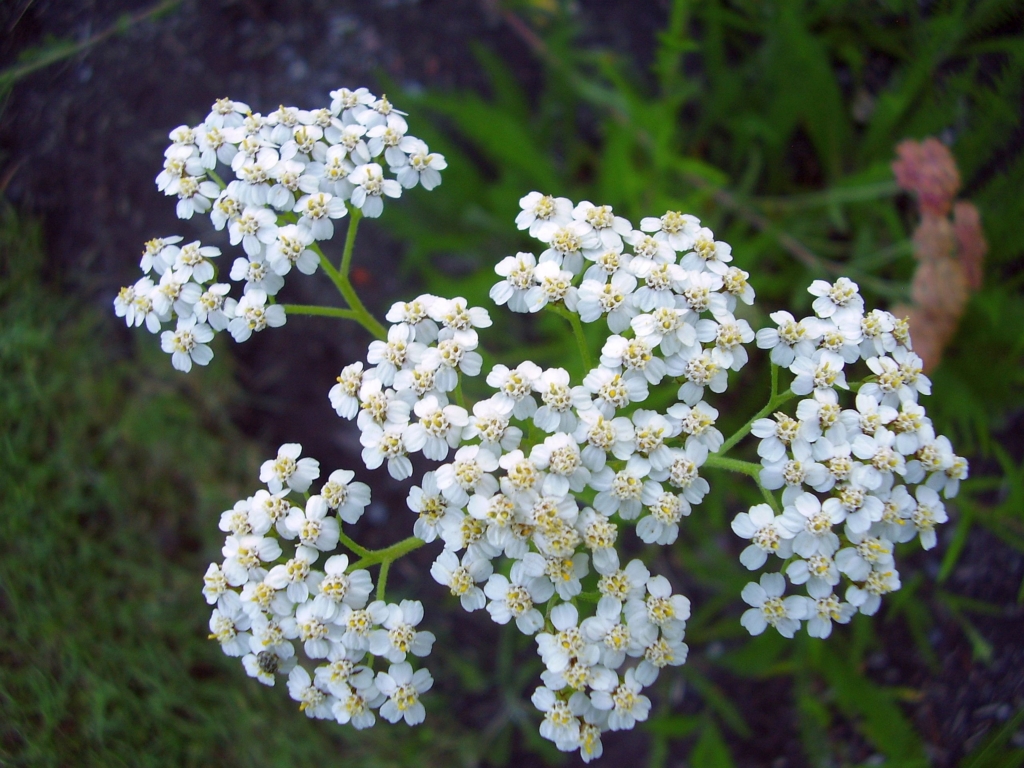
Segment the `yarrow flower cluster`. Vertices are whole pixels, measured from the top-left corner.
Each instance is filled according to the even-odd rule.
[[[739,370],[748,360],[742,345],[755,339],[751,327],[732,313],[738,302],[750,304],[754,295],[745,272],[729,265],[731,251],[694,217],[672,212],[642,221],[639,231],[609,208],[531,193],[523,199],[519,223],[548,247],[538,257],[524,252],[499,262],[492,298],[514,310],[533,312],[552,305],[577,314],[584,323],[605,318],[611,332],[601,350],[600,364],[576,384],[564,368],[543,369],[529,361],[512,368],[498,363],[484,377],[494,394],[468,407],[450,402],[461,378],[481,375],[478,330],[492,325],[488,312],[463,300],[424,295],[390,308],[388,339],[372,342],[366,361],[345,366],[329,396],[339,415],[357,421],[367,467],[386,466],[397,481],[412,475],[412,453],[442,462],[413,487],[407,503],[416,516],[414,534],[426,542],[444,542],[430,573],[470,611],[486,609],[494,621],[535,636],[546,670],[532,700],[545,717],[540,732],[563,750],[579,750],[586,761],[600,755],[602,732],[630,728],[647,717],[651,702],[641,691],[655,682],[662,667],[683,664],[688,653],[684,638],[690,603],[662,576],[652,576],[640,560],[620,563],[617,545],[620,528],[631,523],[644,543],[672,544],[682,520],[710,489],[698,471],[724,439],[715,425],[719,412],[703,399],[706,390],[724,392],[729,370]],[[679,401],[662,412],[641,407],[652,387],[676,379]],[[593,610],[586,616],[576,604],[588,597]],[[588,577],[597,589],[584,595],[583,583]]]
[[[170,134],[163,169],[156,179],[158,190],[177,198],[177,216],[183,220],[207,213],[216,231],[227,230],[230,245],[243,247],[227,272],[231,281],[243,283],[241,299],[230,298],[230,283],[218,281],[220,248],[195,242],[181,245],[181,236],[158,237],[146,243],[140,266],[145,275],[133,285],[122,288],[113,305],[130,328],[144,325],[152,334],[160,333],[162,349],[171,354],[174,368],[187,372],[194,365],[207,365],[214,356],[209,344],[217,332],[227,330],[238,343],[265,329],[286,324],[286,310],[274,300],[292,269],[309,276],[317,270],[321,257],[317,242],[333,238],[336,222],[352,210],[372,219],[382,214],[384,197],[396,198],[417,184],[429,190],[439,185],[446,160],[409,132],[403,113],[363,88],[352,91],[344,88],[331,92],[331,106],[309,111],[284,106],[267,116],[252,112],[247,104],[224,98],[217,101],[201,125],[176,127]],[[395,178],[385,178],[383,163]],[[231,181],[223,183],[217,168]]]
[[[923,373],[923,361],[913,351],[907,323],[882,310],[866,311],[856,283],[841,277],[832,284],[818,279],[810,285],[815,316],[798,320],[785,311],[770,315],[777,326],[756,332],[757,346],[770,351],[772,361],[795,375],[789,391],[800,398],[793,416],[782,411],[753,422],[752,433],[759,438],[760,484],[770,491],[782,490],[782,513],[763,503],[737,515],[731,524],[735,533],[751,542],[739,559],[750,570],[761,568],[772,554],[788,562],[784,573],[792,585],[805,587],[807,594],[783,598],[786,582],[781,573],[765,574],[745,589],[742,597],[751,607],[741,619],[751,634],[761,634],[769,624],[790,638],[805,620],[810,636],[823,638],[830,635],[833,622],[847,623],[857,611],[871,616],[878,611],[882,596],[901,588],[894,558],[895,545],[918,538],[924,550],[936,546],[936,526],[948,520],[942,497],[953,498],[969,472],[966,460],[954,453],[949,439],[937,434],[917,398],[930,393],[931,383]],[[857,387],[847,383],[847,369],[862,360],[870,375]],[[853,395],[853,408],[842,408],[840,393]]]
[[[221,514],[220,529],[226,533],[222,564],[212,563],[205,574],[203,592],[209,604],[215,606],[210,619],[210,638],[218,641],[227,656],[240,657],[248,675],[271,687],[279,676],[286,676],[288,692],[309,718],[329,719],[361,729],[374,725],[377,711],[386,720],[414,725],[422,721],[426,712],[418,697],[433,685],[427,669],[413,670],[410,660],[429,655],[435,635],[418,629],[424,613],[420,602],[405,600],[396,605],[369,599],[374,587],[369,572],[336,551],[343,523],[356,524],[370,501],[370,488],[344,469],[333,472],[315,495],[305,493],[321,474],[318,461],[302,457],[300,444],[282,445],[276,458],[263,464],[259,479],[268,486]],[[372,672],[372,656],[390,663],[387,671]],[[300,665],[298,649],[314,667]]]
[[[465,300],[424,294],[389,309],[365,360],[343,366],[327,396],[339,416],[356,423],[367,469],[385,468],[396,482],[413,479],[416,454],[435,465],[413,481],[407,499],[413,536],[381,551],[366,550],[341,531],[361,518],[371,493],[349,470],[336,470],[312,496],[320,465],[289,443],[260,468],[264,488],[222,514],[224,561],[207,570],[204,593],[213,610],[210,635],[264,685],[286,675],[288,691],[307,715],[365,728],[381,717],[414,725],[425,718],[420,696],[432,686],[431,673],[410,663],[429,654],[435,636],[418,628],[424,615],[419,601],[384,602],[384,574],[392,561],[423,544],[440,545],[430,575],[469,612],[480,610],[534,638],[544,671],[531,699],[541,716],[540,735],[589,762],[602,754],[602,735],[647,720],[652,702],[645,693],[665,667],[685,664],[690,601],[638,559],[620,561],[620,536],[633,535],[646,544],[673,545],[683,521],[710,491],[704,467],[736,468],[757,476],[767,501],[735,516],[731,528],[749,544],[739,557],[746,569],[759,570],[773,555],[787,561],[783,573],[767,573],[744,588],[742,624],[755,636],[770,626],[790,638],[806,623],[810,636],[823,638],[857,612],[875,614],[882,595],[900,588],[894,546],[917,538],[928,549],[968,466],[934,430],[917,398],[931,389],[904,322],[881,310],[866,312],[857,285],[845,278],[811,283],[814,316],[798,320],[786,311],[771,314],[776,327],[754,331],[738,313],[755,299],[748,273],[732,264],[731,248],[692,215],[669,211],[634,225],[609,207],[532,192],[521,199],[516,225],[539,242],[538,253],[520,252],[499,261],[490,297],[516,313],[552,310],[570,321],[586,370],[577,382],[564,367],[543,368],[530,360],[483,370],[479,333],[493,324],[489,312]],[[232,101],[220,100],[202,126],[176,128],[157,187],[178,199],[179,217],[205,212],[245,253],[230,269],[230,279],[246,283],[237,302],[216,279],[219,249],[170,237],[148,243],[141,265],[147,276],[114,300],[118,315],[155,333],[176,316],[177,329],[162,331],[162,343],[178,369],[209,363],[213,332],[227,329],[239,341],[286,318],[274,299],[291,267],[310,275],[322,261],[315,241],[330,239],[338,218],[380,215],[383,196],[397,197],[403,188],[437,186],[445,160],[408,134],[402,114],[364,90],[340,89],[329,108],[308,112],[284,107],[265,118]],[[725,440],[711,399],[749,362],[746,345],[755,340],[774,365],[772,401],[748,429],[758,438],[761,466],[715,456],[744,436],[746,428]],[[597,365],[591,365],[582,323],[607,326]],[[467,403],[461,382],[481,376],[490,396]],[[847,381],[848,368],[863,361],[869,375],[857,384]],[[774,391],[779,368],[794,376],[787,393]],[[236,174],[226,186],[213,171],[220,162]],[[367,567],[382,566],[376,601]],[[844,390],[856,395],[850,408],[839,404]],[[360,559],[333,553],[340,542]],[[786,579],[807,594],[786,594]],[[799,397],[794,416],[782,406]],[[381,156],[396,179],[384,179]],[[676,397],[652,396],[659,386]],[[390,666],[374,672],[376,657]]]

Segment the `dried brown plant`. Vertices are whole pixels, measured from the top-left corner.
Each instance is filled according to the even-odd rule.
[[[916,194],[921,220],[913,235],[914,255],[918,262],[911,286],[911,304],[893,308],[895,316],[908,318],[916,352],[924,361],[926,371],[934,369],[941,359],[944,350],[954,335],[971,294],[981,287],[984,256],[988,247],[982,230],[979,211],[972,203],[954,200],[960,186],[960,175],[954,159],[948,148],[933,137],[920,142],[905,140],[896,147],[898,158],[892,165],[899,187]]]

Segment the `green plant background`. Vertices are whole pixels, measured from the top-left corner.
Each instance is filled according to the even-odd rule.
[[[948,744],[940,755],[914,715],[920,691],[869,675],[870,656],[894,638],[905,638],[922,669],[940,673],[931,632],[949,626],[967,642],[979,669],[994,663],[1008,634],[1020,641],[1022,583],[1011,601],[963,596],[948,586],[964,554],[981,535],[1018,554],[1024,551],[1024,472],[1022,466],[1024,183],[1024,39],[1018,2],[687,2],[675,1],[648,70],[610,50],[581,46],[574,11],[553,1],[501,5],[510,33],[522,33],[543,68],[539,86],[524,89],[507,63],[480,46],[473,52],[490,80],[489,92],[406,92],[382,76],[390,99],[416,116],[416,132],[450,161],[441,189],[388,208],[385,225],[404,244],[406,284],[485,305],[498,258],[533,246],[512,225],[520,196],[532,189],[613,206],[634,221],[671,209],[693,212],[727,241],[758,292],[758,308],[747,317],[756,329],[775,308],[809,309],[809,280],[847,274],[861,281],[870,305],[889,306],[906,297],[914,265],[909,237],[916,222],[912,202],[895,187],[890,166],[898,140],[937,135],[949,144],[965,181],[961,196],[978,205],[989,247],[983,288],[973,296],[955,339],[935,375],[928,413],[973,465],[938,552],[912,558],[904,587],[879,620],[858,619],[827,642],[746,636],[738,622],[738,593],[748,578],[723,535],[734,512],[756,498],[756,489],[734,486],[709,496],[660,563],[681,577],[697,608],[687,631],[693,657],[674,680],[660,681],[654,714],[634,744],[650,765],[749,765],[765,727],[751,713],[773,695],[783,695],[798,758],[808,765],[1015,767],[1024,764],[1019,708],[969,744]],[[263,690],[205,640],[206,609],[197,610],[198,577],[217,550],[216,514],[250,489],[260,454],[223,415],[246,397],[236,389],[229,354],[198,375],[177,377],[147,336],[123,359],[104,343],[112,321],[65,297],[42,277],[45,259],[37,225],[6,209],[0,235],[0,760],[10,765],[395,765],[557,762],[563,758],[538,739],[528,699],[535,675],[530,642],[504,632],[496,648],[451,652],[442,641],[430,665],[442,685],[420,730],[377,728],[361,734],[302,718],[280,690]],[[563,320],[492,313],[501,322],[485,343],[505,360],[561,361]],[[753,364],[735,380],[720,407],[727,432],[763,404],[769,385]],[[444,641],[459,637],[455,610],[434,628]],[[468,710],[490,699],[487,718]]]

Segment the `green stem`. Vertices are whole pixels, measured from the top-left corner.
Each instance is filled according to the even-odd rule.
[[[593,364],[591,356],[583,330],[582,325],[577,314],[568,310],[560,305],[552,304],[548,304],[547,307],[568,321],[572,329],[586,373],[593,369]]]
[[[460,371],[457,380],[457,384],[455,390],[456,403],[463,409],[468,411],[465,398],[462,387],[462,375]]]
[[[777,514],[781,511],[776,498],[772,492],[767,489],[758,481],[758,486],[765,500],[772,510]]]
[[[387,330],[369,312],[359,298],[347,276],[334,267],[318,244],[314,242],[308,247],[320,256],[321,266],[349,305],[351,314],[349,319],[355,320],[378,339],[383,340],[387,338]],[[346,259],[351,259],[351,245],[354,241],[354,232],[357,219],[353,217],[346,240],[346,249],[343,258],[343,268],[347,269]]]
[[[386,594],[386,587],[390,566],[392,561],[389,560],[382,563],[378,577],[377,589],[376,594],[376,599],[384,602]]]
[[[727,438],[717,453],[725,454],[740,441],[751,429],[754,422],[767,416],[784,403],[797,396],[789,390],[780,393],[776,392],[778,385],[778,366],[772,365],[773,382],[772,387],[773,393],[768,403],[752,417],[738,430]]]
[[[722,469],[747,475],[753,478],[757,479],[762,468],[760,464],[729,458],[716,454],[709,454],[704,466]]]
[[[343,286],[345,280],[324,253],[318,243],[314,242],[310,244],[309,248],[319,255],[321,266],[340,292],[344,295]]]
[[[350,207],[350,218],[343,253],[340,272],[342,276],[347,279],[350,272],[351,262],[357,230],[362,214],[360,209]]]
[[[417,537],[413,536],[398,542],[384,549],[369,551],[349,567],[349,571],[365,568],[386,562],[392,562],[427,543]]]
[[[339,308],[310,305],[286,304],[283,305],[287,314],[325,316],[342,318],[347,319],[357,319],[356,315],[352,310]]]
[[[340,542],[346,547],[361,558],[364,558],[371,554],[371,551],[360,545],[348,536],[342,532],[339,533]]]
[[[756,463],[727,458],[716,454],[710,454],[705,463],[705,467],[718,468],[747,475],[755,481],[765,500],[777,514],[779,509],[777,500],[772,493],[761,484],[759,477],[762,466]]]
[[[725,454],[741,440],[751,429],[754,422],[769,415],[780,406],[797,396],[789,389],[779,392],[779,367],[772,363],[771,368],[772,381],[771,386],[771,396],[769,402],[739,429],[725,440],[718,453]],[[863,384],[876,378],[870,376],[861,381],[848,383],[849,388],[852,393],[856,393]]]
[[[343,252],[340,270],[335,270],[332,265],[331,269],[336,277],[331,277],[351,309],[355,312],[357,321],[375,336],[382,340],[387,338],[387,332],[383,325],[372,316],[360,299],[350,281],[349,277],[357,230],[362,217],[361,210],[349,206],[349,213],[350,218]]]
[[[209,169],[204,172],[219,186],[219,188],[222,190],[226,189],[226,184],[220,176],[213,169]]]

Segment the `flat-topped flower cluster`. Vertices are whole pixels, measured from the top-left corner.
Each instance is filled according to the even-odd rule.
[[[739,315],[755,300],[748,273],[732,264],[731,248],[692,215],[669,211],[634,225],[605,206],[532,192],[521,199],[516,223],[542,246],[501,259],[490,297],[515,313],[551,311],[569,321],[585,372],[576,382],[565,367],[544,368],[529,360],[483,368],[479,332],[493,324],[488,311],[459,298],[422,295],[390,307],[387,330],[368,317],[347,279],[353,229],[338,271],[315,243],[334,236],[333,220],[380,215],[383,200],[417,184],[436,187],[445,161],[409,135],[400,113],[365,90],[340,89],[329,108],[308,112],[283,107],[265,119],[235,102],[220,100],[202,126],[176,128],[157,186],[178,198],[178,216],[206,213],[247,254],[235,261],[230,278],[246,283],[237,302],[216,279],[216,248],[171,237],[149,242],[141,265],[147,276],[117,296],[116,313],[154,333],[177,317],[161,341],[179,370],[210,361],[213,332],[227,329],[239,341],[286,318],[275,298],[292,266],[309,275],[323,265],[350,308],[304,308],[351,319],[378,333],[363,361],[344,366],[327,396],[339,416],[357,422],[365,467],[385,467],[395,481],[413,479],[416,453],[435,465],[414,480],[408,495],[413,536],[383,550],[367,551],[341,529],[360,520],[371,493],[349,470],[336,470],[312,497],[320,466],[290,443],[260,469],[264,488],[222,514],[223,562],[209,565],[204,593],[213,610],[210,636],[265,685],[287,674],[289,692],[308,716],[368,727],[379,716],[416,725],[426,714],[419,697],[433,685],[429,672],[410,663],[429,653],[435,636],[418,628],[424,615],[420,602],[383,600],[390,562],[424,544],[441,544],[429,572],[468,611],[486,610],[493,620],[535,637],[544,672],[531,700],[542,714],[541,736],[589,761],[602,755],[602,735],[647,719],[652,702],[644,693],[665,667],[684,664],[690,601],[638,559],[620,561],[620,536],[633,535],[646,544],[673,545],[683,522],[710,492],[705,469],[715,467],[751,475],[766,500],[735,517],[731,528],[749,544],[739,557],[746,569],[760,569],[774,554],[784,565],[744,588],[742,624],[755,635],[770,626],[790,638],[805,624],[810,636],[822,638],[857,613],[874,614],[883,595],[900,587],[894,546],[917,538],[928,549],[968,466],[934,430],[917,398],[931,390],[905,322],[882,310],[866,311],[857,286],[846,278],[811,283],[813,318],[773,312],[774,327],[756,331]],[[719,412],[706,398],[725,392],[754,340],[772,359],[772,394],[765,409],[728,440],[717,427]],[[759,439],[760,465],[723,457],[749,430]],[[490,395],[473,403],[464,398],[463,379],[482,377]],[[602,327],[599,360],[593,365],[584,323]],[[237,175],[225,185],[213,170],[221,162]],[[381,566],[375,601],[368,567]],[[864,379],[850,384],[851,366],[863,364]],[[777,377],[787,368],[793,380],[780,392]],[[376,657],[388,660],[388,671],[373,670]],[[807,593],[785,595],[787,580]],[[383,179],[381,155],[396,179]],[[340,543],[359,559],[333,553]],[[798,399],[793,416],[783,406]]]
[[[804,586],[808,595],[783,598],[785,581],[781,573],[766,574],[746,587],[742,596],[751,607],[741,620],[752,634],[760,634],[769,624],[790,638],[805,619],[811,636],[825,638],[832,632],[832,622],[847,623],[856,611],[872,616],[878,610],[882,596],[901,587],[894,559],[894,545],[918,538],[926,550],[936,546],[935,526],[948,520],[940,495],[954,497],[969,469],[966,460],[954,454],[949,439],[937,435],[917,397],[930,394],[931,383],[922,371],[923,362],[913,351],[907,323],[880,309],[866,312],[857,285],[843,277],[831,284],[818,280],[810,285],[815,316],[798,320],[786,311],[771,313],[777,328],[765,328],[756,333],[757,346],[769,350],[773,364],[787,367],[794,375],[790,392],[808,398],[798,402],[794,416],[781,411],[752,423],[761,459],[760,484],[769,491],[782,490],[782,513],[763,503],[735,517],[732,530],[752,543],[741,553],[741,562],[752,571],[763,566],[772,554],[781,559],[791,584]],[[839,393],[849,389],[845,369],[863,359],[872,376],[857,389],[853,408],[842,408]],[[841,598],[838,587],[844,578],[849,585]]]
[[[341,523],[356,524],[370,501],[370,489],[348,470],[333,471],[316,496],[306,493],[320,474],[319,461],[300,457],[301,445],[287,444],[261,468],[260,480],[268,486],[221,514],[220,529],[226,533],[222,564],[211,564],[205,575],[203,592],[208,603],[215,606],[210,621],[210,638],[218,641],[227,656],[241,657],[246,673],[267,685],[274,686],[276,674],[288,675],[288,691],[308,717],[334,720],[361,729],[375,724],[374,710],[393,723],[403,719],[412,726],[422,721],[426,713],[418,697],[434,683],[427,669],[413,670],[407,658],[428,656],[435,638],[432,633],[416,629],[424,615],[420,602],[405,600],[396,605],[369,599],[374,586],[369,572],[343,554],[328,555],[339,546]],[[391,662],[387,672],[374,673],[366,657],[379,657]],[[311,672],[297,662],[297,642],[307,658],[317,665]]]
[[[377,98],[364,87],[353,91],[344,88],[331,92],[331,106],[309,111],[284,106],[267,116],[252,112],[247,104],[220,98],[200,126],[181,125],[170,133],[163,169],[156,179],[158,189],[177,199],[177,217],[189,220],[195,213],[208,214],[215,230],[227,230],[230,243],[245,252],[230,265],[229,278],[244,285],[241,299],[229,298],[230,283],[217,280],[219,248],[196,241],[181,246],[182,236],[156,238],[146,243],[140,266],[145,275],[133,285],[122,288],[114,303],[116,312],[131,327],[145,326],[152,334],[160,333],[163,350],[171,354],[174,367],[187,372],[194,364],[207,365],[213,356],[209,343],[217,332],[227,330],[238,343],[267,328],[284,325],[287,313],[274,299],[293,268],[307,276],[317,271],[321,257],[317,242],[333,239],[336,221],[346,216],[351,208],[370,218],[381,215],[384,197],[398,198],[404,190],[420,185],[429,190],[439,185],[446,160],[409,132],[404,116],[385,97]],[[235,177],[225,184],[215,169]],[[394,178],[385,178],[382,161]],[[175,323],[173,329],[162,330],[167,323]]]
[[[605,318],[610,330],[598,364],[575,386],[564,368],[543,369],[528,360],[513,368],[498,363],[485,377],[495,394],[468,407],[449,402],[461,379],[481,374],[478,329],[492,325],[488,312],[463,300],[424,295],[392,307],[387,341],[372,342],[367,361],[344,367],[329,397],[340,416],[358,421],[366,466],[386,465],[393,478],[404,481],[412,472],[411,453],[444,463],[412,488],[408,502],[417,517],[413,533],[427,543],[440,538],[445,546],[430,572],[470,611],[486,608],[497,623],[514,622],[524,634],[535,634],[546,671],[532,701],[545,714],[540,733],[564,750],[579,750],[587,761],[601,753],[601,732],[628,728],[647,717],[650,701],[642,692],[664,667],[685,662],[684,632],[690,603],[636,559],[621,567],[616,543],[621,525],[635,521],[638,536],[647,543],[673,544],[681,521],[709,490],[699,468],[724,439],[715,424],[719,412],[703,400],[704,390],[725,391],[728,370],[739,370],[748,360],[742,344],[754,340],[754,330],[731,314],[739,301],[751,303],[754,295],[744,272],[730,265],[731,251],[695,218],[673,212],[643,221],[639,231],[610,208],[532,193],[524,198],[518,223],[548,246],[538,257],[524,252],[501,261],[491,297],[514,310],[533,312],[549,305],[577,313],[585,323]],[[681,400],[663,412],[638,407],[667,377]],[[580,614],[582,582],[594,570],[590,616]]]

